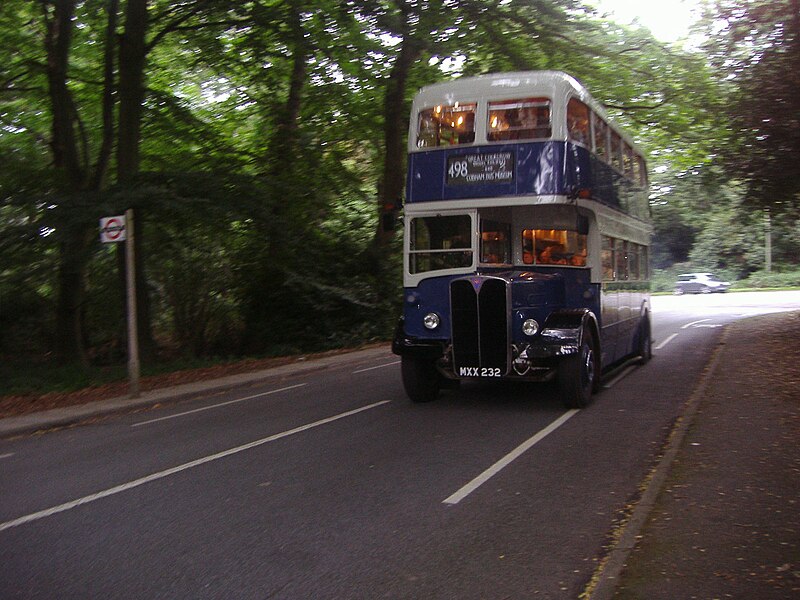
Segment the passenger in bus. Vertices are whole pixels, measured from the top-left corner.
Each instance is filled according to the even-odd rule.
[[[533,234],[531,230],[524,230],[522,240],[522,248],[523,264],[534,264]]]
[[[586,256],[585,252],[581,253],[577,253],[572,256],[569,263],[573,266],[578,266],[582,267],[586,266]]]
[[[580,143],[589,146],[589,125],[588,116],[578,111],[572,111],[568,113],[568,128],[570,138]]]
[[[519,110],[519,119],[521,128],[527,130],[535,130],[539,126],[538,121],[537,109],[534,107],[524,107]]]
[[[548,264],[558,264],[567,265],[568,262],[565,256],[565,248],[559,244],[552,245],[549,245],[540,252],[537,258],[537,263]]]

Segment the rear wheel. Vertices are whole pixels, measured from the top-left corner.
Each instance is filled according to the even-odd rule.
[[[652,344],[651,327],[649,317],[647,314],[640,321],[638,340],[638,353],[641,359],[641,363],[644,364],[648,362],[652,357]]]
[[[562,401],[567,408],[575,409],[584,408],[589,404],[592,394],[599,380],[599,368],[598,359],[591,330],[586,327],[583,332],[579,352],[561,360],[558,366],[557,382]]]
[[[439,393],[443,377],[437,371],[433,360],[406,356],[402,356],[401,363],[401,371],[404,388],[409,398],[414,402],[429,402],[435,400]]]

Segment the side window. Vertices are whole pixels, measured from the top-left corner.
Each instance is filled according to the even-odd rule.
[[[615,279],[618,281],[624,281],[629,279],[628,266],[628,243],[629,242],[617,239],[615,242],[615,256],[616,260],[615,273]]]
[[[640,271],[640,262],[639,245],[634,243],[628,243],[628,272],[630,280],[638,280],[642,279]]]
[[[619,135],[612,130],[610,135],[611,139],[611,163],[613,167],[617,169],[620,173],[624,172],[622,161],[622,141]]]
[[[530,139],[543,139],[550,138],[552,134],[551,121],[550,100],[546,98],[529,98],[525,99],[502,101],[489,103],[487,137],[489,141],[500,141]]]
[[[472,144],[475,140],[475,114],[477,105],[475,103],[467,104],[456,103],[451,106],[438,106],[420,111],[418,117],[417,148]]]
[[[649,258],[648,254],[649,250],[647,246],[640,246],[639,258],[640,264],[640,278],[643,280],[649,280],[650,276],[649,267]]]
[[[586,146],[590,146],[590,129],[589,120],[590,112],[588,108],[585,104],[574,98],[568,102],[567,113],[568,136],[572,140]]]
[[[624,176],[632,180],[633,180],[634,159],[634,155],[632,147],[626,143],[623,142],[623,158]]]
[[[437,270],[468,267],[473,264],[473,254],[471,244],[471,219],[469,215],[422,217],[412,219],[410,226],[409,269],[411,274]]]
[[[602,242],[602,248],[601,255],[603,279],[605,281],[614,281],[615,257],[615,239],[603,235]]]
[[[647,187],[648,183],[647,174],[646,164],[643,158],[637,155],[636,160],[639,166],[639,184],[643,187]]]
[[[641,171],[641,167],[642,159],[638,154],[634,154],[632,168],[633,166],[633,176],[632,174],[633,181],[636,186],[640,186],[642,178]]]
[[[489,220],[481,220],[481,237],[480,262],[484,263],[501,264],[511,264],[511,225]]]
[[[605,162],[609,162],[609,131],[608,127],[601,117],[593,113],[592,113],[594,133],[594,152],[599,158]]]

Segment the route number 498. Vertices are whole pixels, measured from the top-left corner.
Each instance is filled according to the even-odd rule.
[[[453,161],[450,165],[448,171],[448,175],[451,179],[458,178],[465,178],[468,174],[468,164],[466,160],[460,161]]]

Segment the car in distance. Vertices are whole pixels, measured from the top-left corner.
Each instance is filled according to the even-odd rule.
[[[685,293],[701,293],[705,294],[718,292],[720,293],[724,292],[732,285],[728,282],[721,281],[711,273],[690,273],[679,275],[674,290],[675,295],[681,295]]]

